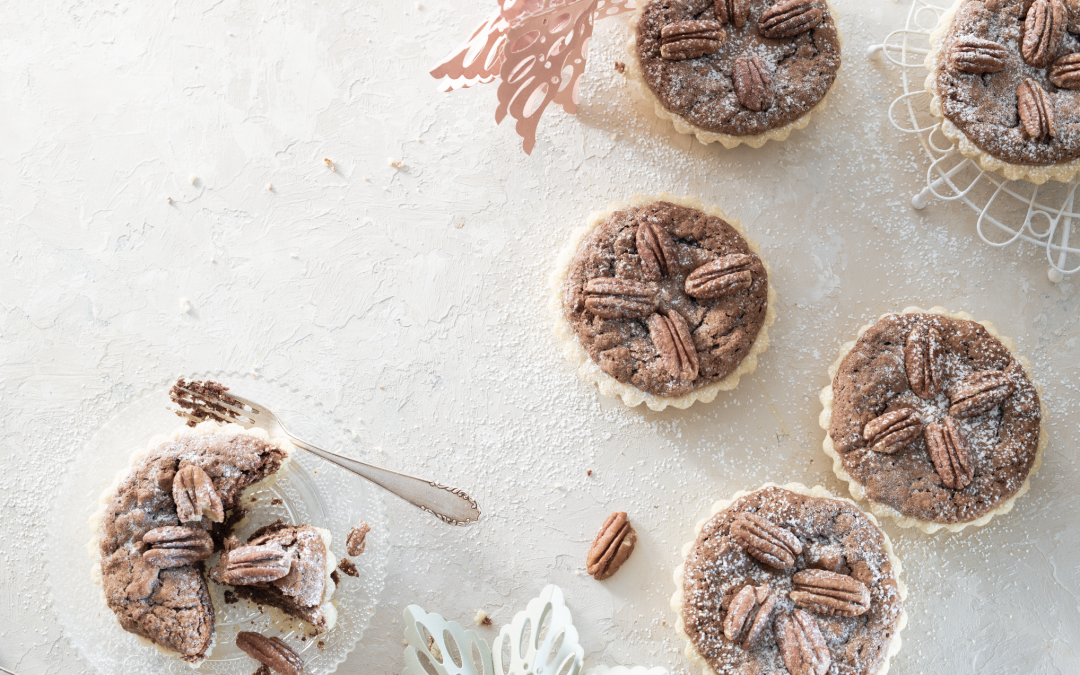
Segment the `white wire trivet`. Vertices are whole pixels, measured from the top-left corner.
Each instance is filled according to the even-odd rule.
[[[923,209],[931,195],[943,201],[961,201],[978,214],[977,231],[980,238],[989,245],[1001,248],[1022,240],[1044,248],[1049,262],[1048,278],[1055,283],[1080,270],[1080,248],[1069,247],[1073,219],[1080,219],[1080,213],[1074,211],[1074,199],[1078,184],[1077,178],[1065,184],[1051,181],[1043,185],[1008,180],[995,173],[984,170],[973,161],[963,156],[951,141],[940,132],[940,121],[929,112],[930,96],[925,90],[924,85],[928,72],[923,62],[930,49],[929,35],[936,29],[943,13],[949,9],[919,0],[913,0],[904,28],[891,32],[882,43],[869,47],[867,57],[875,60],[881,55],[900,69],[904,93],[889,106],[889,120],[899,131],[918,135],[921,144],[931,163],[927,170],[925,187],[910,200],[914,209]],[[1043,231],[1036,230],[1036,216],[1046,222]],[[1077,264],[1070,268],[1070,254]]]

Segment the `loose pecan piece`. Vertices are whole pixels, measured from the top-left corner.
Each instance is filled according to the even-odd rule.
[[[757,256],[750,254],[733,254],[720,257],[697,268],[687,277],[684,285],[686,293],[698,299],[713,298],[731,294],[749,288],[752,283],[752,275],[749,268],[757,260]]]
[[[150,530],[143,535],[142,541],[151,546],[142,556],[146,563],[157,568],[169,568],[190,565],[207,558],[213,553],[214,545],[210,536],[205,530],[181,526],[165,526]]]
[[[1028,77],[1017,88],[1018,110],[1023,137],[1038,141],[1049,140],[1057,135],[1056,117],[1051,96],[1034,80]]]
[[[801,33],[811,30],[820,24],[825,16],[822,10],[813,0],[781,0],[764,11],[759,20],[759,30],[764,37],[776,39],[793,37]]]
[[[670,235],[664,227],[658,223],[651,221],[647,221],[638,227],[635,237],[635,243],[641,262],[641,269],[647,279],[657,281],[664,277],[670,276],[678,272],[678,252]]]
[[[371,529],[370,525],[361,519],[361,522],[350,531],[347,537],[347,546],[346,551],[349,556],[354,557],[361,555],[366,550],[366,538]]]
[[[1049,71],[1049,79],[1052,84],[1062,89],[1066,89],[1073,90],[1080,89],[1080,52],[1066,55],[1056,60]]]
[[[644,318],[656,311],[659,302],[655,285],[637,280],[608,277],[598,277],[589,280],[586,284],[584,292],[584,305],[588,311],[604,319],[625,319]]]
[[[868,611],[870,604],[870,593],[865,584],[847,575],[818,569],[807,569],[796,573],[793,578],[795,589],[788,594],[797,606],[819,613],[849,617],[858,616]]]
[[[637,538],[636,532],[628,520],[626,512],[615,512],[608,516],[596,536],[587,554],[587,572],[599,581],[610,577],[624,564],[633,551]]]
[[[949,411],[950,416],[957,419],[963,419],[987,412],[996,407],[1011,395],[1015,388],[1014,384],[1007,378],[1003,371],[981,371],[970,374],[952,387],[949,393],[951,404]]]
[[[904,351],[905,369],[912,391],[922,399],[933,399],[941,392],[943,373],[943,345],[939,334],[934,327],[920,323],[913,328],[906,341]]]
[[[973,467],[965,435],[956,420],[947,416],[941,424],[931,423],[925,427],[924,436],[930,457],[937,473],[945,487],[961,490],[968,486],[973,478]]]
[[[699,366],[696,347],[686,322],[678,312],[672,311],[667,314],[655,313],[650,316],[647,323],[651,339],[660,356],[661,363],[670,376],[676,379],[688,382],[695,380],[698,376]]]
[[[998,72],[1004,69],[1009,54],[1005,47],[996,42],[972,36],[965,36],[957,39],[952,46],[950,54],[953,68],[960,71],[977,74]]]
[[[241,546],[228,551],[227,564],[221,577],[224,582],[234,585],[248,585],[273,581],[285,577],[291,569],[292,557],[289,552],[276,543],[270,544]]]
[[[741,104],[752,111],[762,111],[768,109],[773,101],[773,91],[771,75],[764,63],[759,56],[753,55],[749,57],[741,57],[736,60],[733,69],[733,84],[736,95]]]
[[[726,615],[723,625],[724,635],[731,641],[736,641],[745,628],[746,634],[740,646],[747,651],[753,649],[770,619],[777,600],[776,593],[770,593],[767,585],[757,587],[747,584],[733,598]]]
[[[774,625],[777,642],[784,665],[791,675],[826,675],[831,665],[831,655],[814,617],[803,610],[797,609],[790,614],[785,612],[778,615]]]
[[[747,20],[750,8],[749,4],[749,0],[714,0],[714,11],[718,21],[721,23],[731,23],[736,27],[740,27],[744,26]]]
[[[719,50],[726,38],[726,34],[720,23],[710,20],[686,20],[664,26],[661,31],[661,57],[668,60],[682,60],[695,58],[714,53]]]
[[[269,638],[254,632],[242,631],[236,635],[236,646],[253,658],[265,666],[281,675],[299,675],[303,669],[303,660],[285,642],[278,637]]]
[[[224,518],[224,511],[221,499],[208,474],[200,466],[189,464],[180,468],[174,476],[172,488],[172,496],[176,506],[177,516],[181,523],[200,521],[205,514],[212,522],[222,522]]]
[[[1063,37],[1068,20],[1068,14],[1062,0],[1035,0],[1029,9],[1025,21],[1021,50],[1021,55],[1028,64],[1036,68],[1044,68],[1053,62]]]
[[[732,536],[740,546],[746,549],[747,553],[759,561],[776,569],[788,569],[794,565],[795,556],[802,552],[802,545],[798,537],[788,530],[772,523],[764,517],[754,513],[740,513],[732,521],[730,531]]]
[[[866,424],[863,430],[863,437],[870,445],[870,449],[880,453],[891,454],[907,446],[921,433],[923,426],[919,413],[911,408],[902,408],[884,414],[872,420]]]

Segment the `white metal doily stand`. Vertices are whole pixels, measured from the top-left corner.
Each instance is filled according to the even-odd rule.
[[[926,175],[926,186],[910,200],[914,209],[923,209],[931,195],[945,201],[961,201],[978,214],[977,231],[980,238],[989,245],[1001,248],[1022,240],[1044,248],[1049,262],[1048,278],[1055,283],[1080,270],[1080,248],[1069,247],[1073,219],[1080,219],[1080,213],[1074,211],[1074,199],[1078,184],[1077,178],[1068,183],[1050,182],[1043,185],[1008,180],[995,173],[984,170],[962,154],[940,130],[940,121],[929,112],[930,95],[923,89],[928,72],[924,64],[930,46],[929,35],[936,29],[943,14],[948,9],[920,0],[913,0],[904,27],[890,33],[883,42],[868,48],[867,58],[876,59],[881,55],[900,69],[904,93],[893,101],[889,109],[889,120],[899,131],[918,135],[921,145],[931,162]]]

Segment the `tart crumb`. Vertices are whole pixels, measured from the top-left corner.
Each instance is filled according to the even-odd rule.
[[[360,575],[355,565],[351,561],[346,558],[342,558],[338,565],[338,570],[349,576],[358,578]]]
[[[625,74],[626,66],[624,62],[618,61],[614,61],[614,68],[617,72],[621,74]]]
[[[478,609],[474,618],[475,623],[480,626],[488,626],[492,625],[492,620],[486,613],[483,609]]]

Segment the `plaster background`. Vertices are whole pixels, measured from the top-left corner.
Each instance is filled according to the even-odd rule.
[[[920,213],[907,204],[926,170],[915,143],[892,129],[882,113],[898,87],[895,71],[865,60],[865,49],[902,21],[906,6],[876,0],[837,0],[846,58],[828,111],[785,143],[729,151],[676,134],[633,95],[611,63],[622,58],[625,16],[598,22],[578,116],[551,111],[541,123],[536,150],[527,158],[509,124],[494,126],[494,86],[441,94],[426,72],[488,14],[489,3],[291,1],[136,3],[14,0],[0,5],[0,503],[0,664],[24,675],[88,670],[63,637],[42,585],[41,527],[64,460],[127,396],[176,374],[217,370],[251,371],[295,385],[349,423],[358,457],[460,486],[478,497],[488,517],[478,526],[454,530],[388,496],[392,551],[387,585],[375,622],[340,673],[399,673],[402,649],[401,611],[411,602],[465,623],[482,606],[495,621],[488,639],[549,581],[563,586],[590,663],[661,665],[686,673],[668,604],[678,552],[714,500],[766,481],[820,483],[846,495],[820,448],[818,395],[840,343],[882,312],[938,304],[993,321],[1032,361],[1052,416],[1045,465],[1013,512],[978,531],[930,536],[885,525],[905,565],[910,622],[893,673],[1080,670],[1080,471],[1076,468],[1078,349],[1076,281],[1050,284],[1041,252],[1033,247],[993,250],[976,241],[971,211],[934,202]],[[773,265],[779,317],[756,373],[713,403],[655,413],[601,397],[578,379],[553,340],[545,309],[549,266],[567,236],[591,211],[630,194],[665,190],[718,204],[747,227]],[[619,574],[601,584],[584,575],[584,552],[604,516],[627,509],[640,534],[638,550]]]

